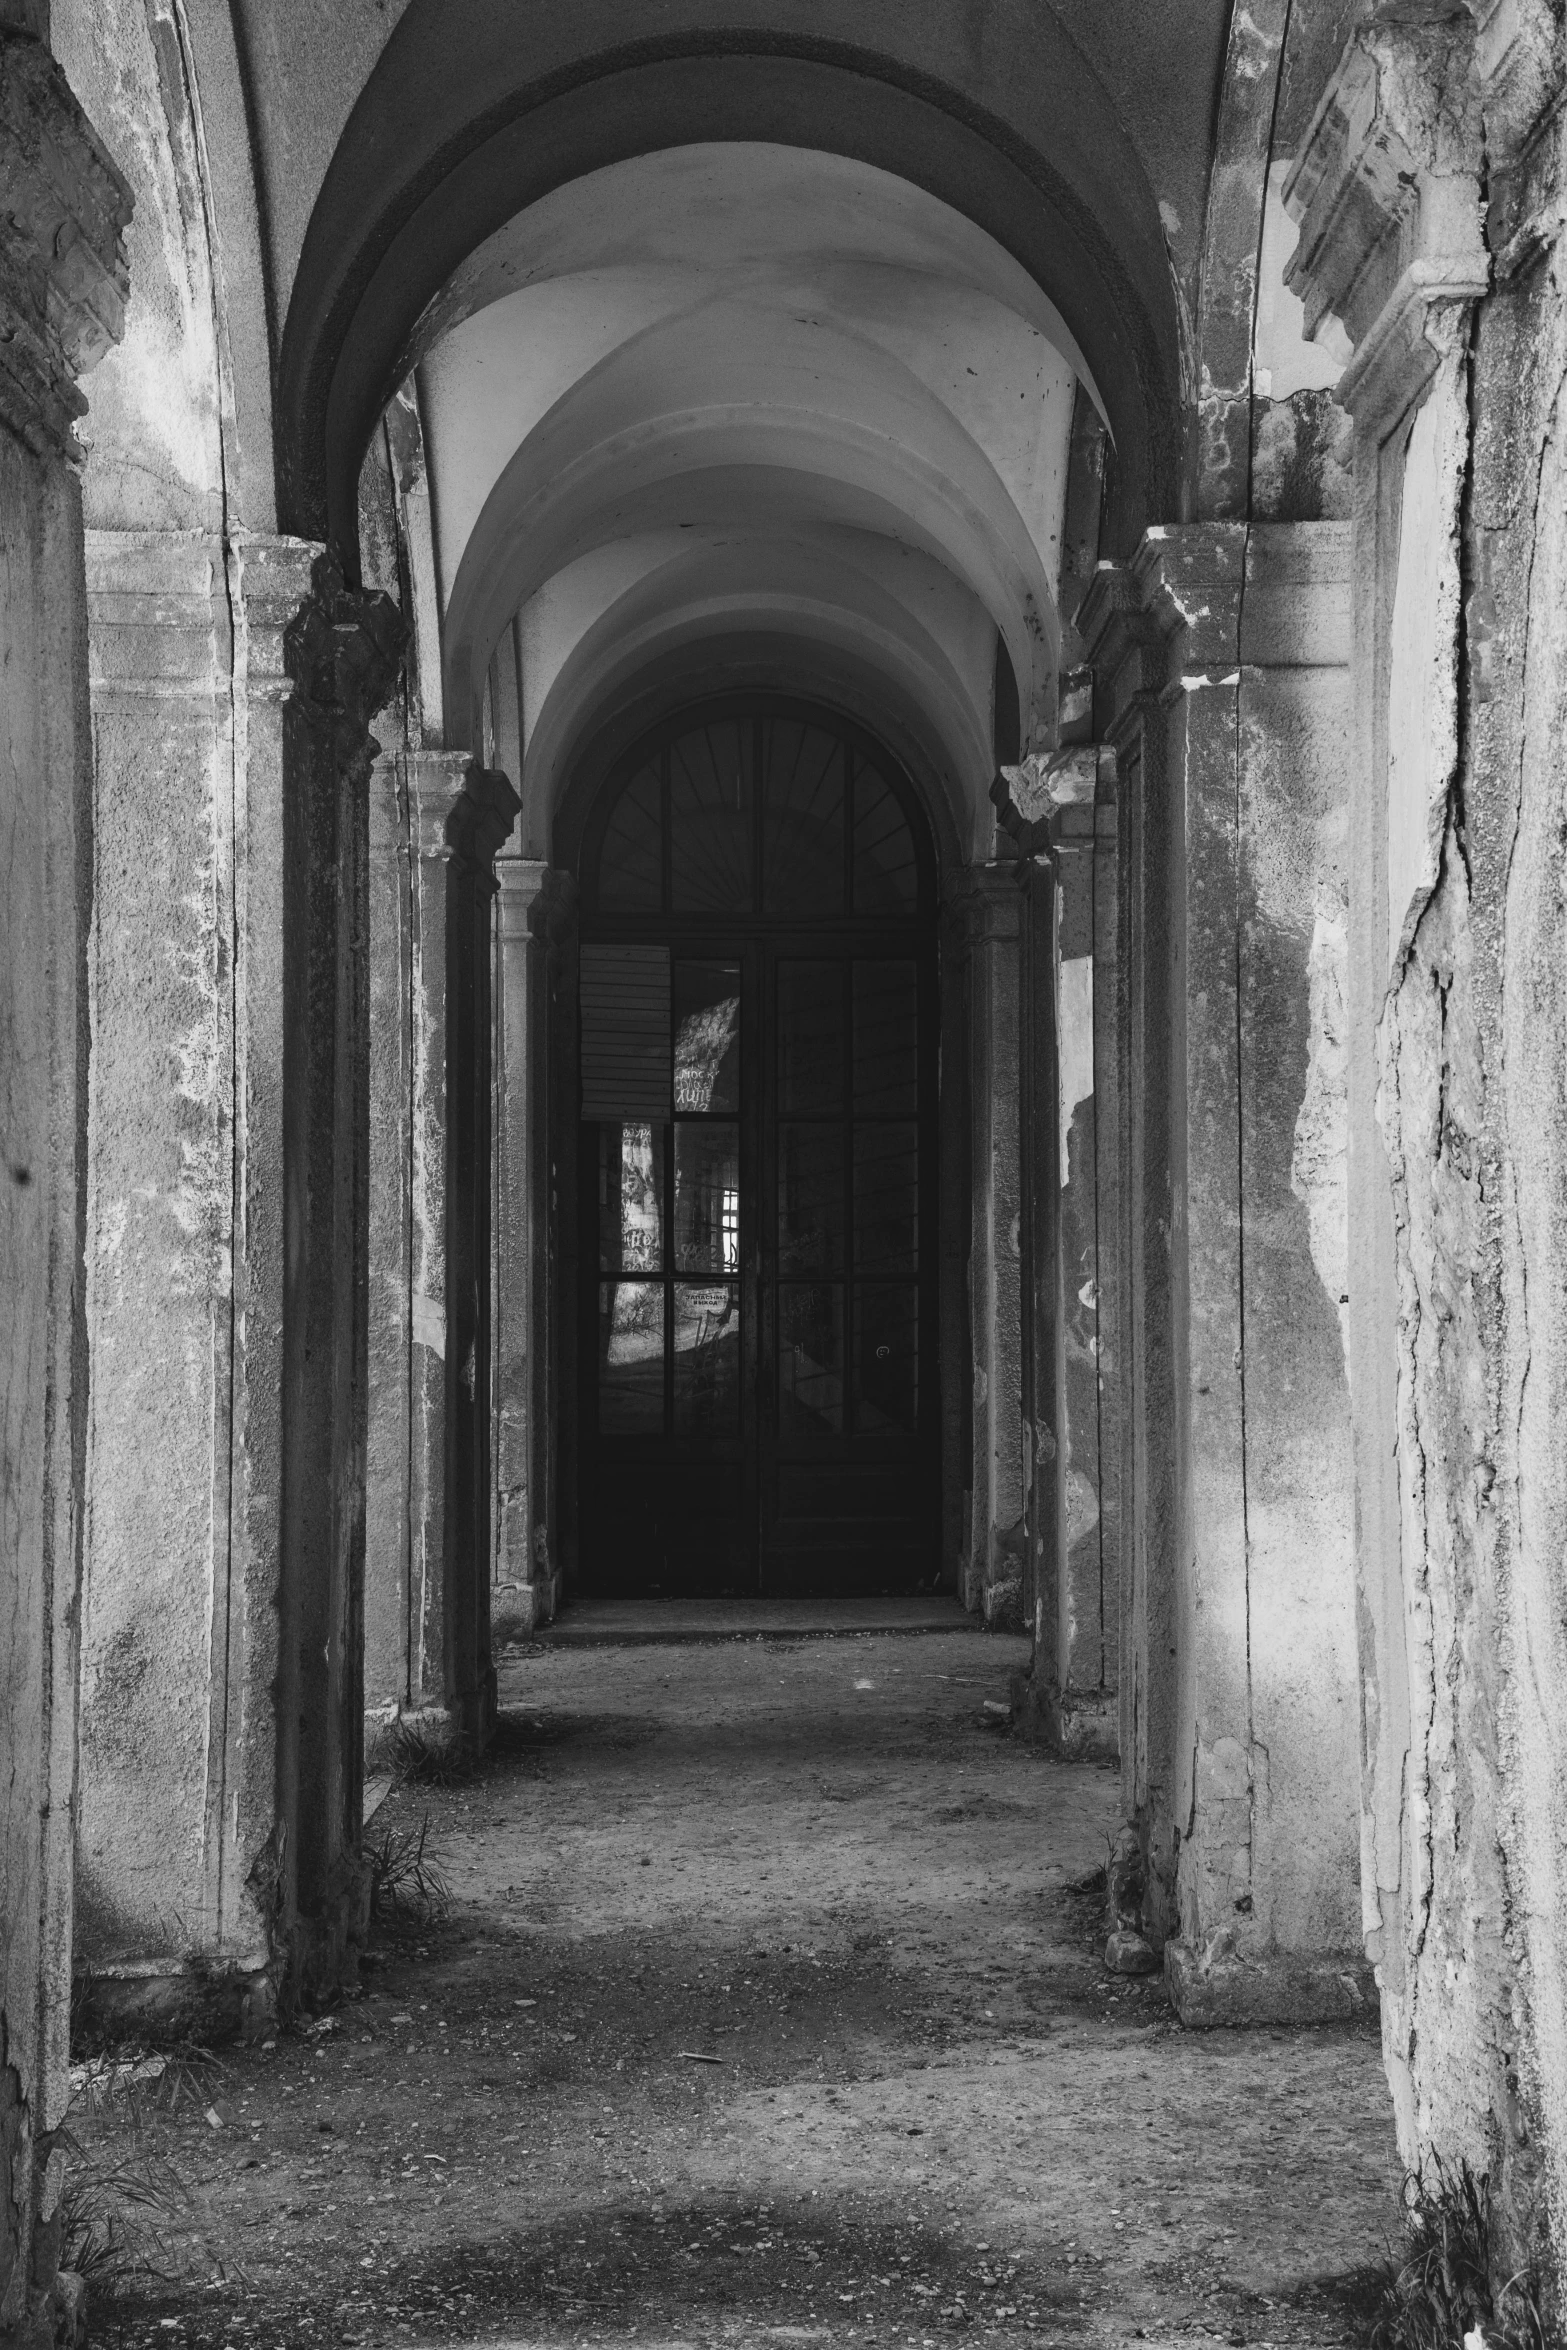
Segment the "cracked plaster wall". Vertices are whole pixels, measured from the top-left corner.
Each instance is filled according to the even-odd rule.
[[[1408,437],[1389,640],[1385,927],[1376,945],[1375,1103],[1386,1168],[1392,1290],[1380,1308],[1396,1403],[1397,1550],[1386,1595],[1368,1594],[1365,1735],[1367,1926],[1384,1991],[1384,2043],[1405,2158],[1465,2156],[1499,2180],[1505,2259],[1521,2259],[1539,2231],[1567,2243],[1567,1913],[1561,1856],[1567,1807],[1567,1651],[1560,1600],[1567,1489],[1562,1463],[1567,1275],[1567,990],[1561,977],[1567,841],[1567,470],[1562,441],[1567,364],[1560,263],[1553,247],[1499,282],[1436,376]],[[1502,180],[1493,201],[1492,244],[1501,247],[1517,197]],[[1362,1462],[1363,1511],[1379,1506]]]

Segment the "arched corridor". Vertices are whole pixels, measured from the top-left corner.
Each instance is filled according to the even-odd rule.
[[[1555,1426],[1567,1120],[1561,1115],[1559,269],[1563,27],[1549,0],[0,0],[0,2347],[79,2339],[92,2177],[72,2120],[72,2042],[142,2051],[227,2047],[304,2184],[283,2092],[301,2098],[341,2034],[366,2068],[422,2046],[344,2020],[374,2015],[379,1975],[478,2058],[512,1989],[508,1885],[543,1883],[563,1846],[584,1907],[518,1929],[587,2027],[551,2055],[513,2008],[504,2074],[464,2089],[482,2137],[509,2098],[524,2242],[551,2241],[599,2180],[606,2127],[662,2165],[706,2262],[736,2197],[793,2193],[785,2140],[825,2165],[839,2312],[777,2281],[746,2310],[784,2330],[858,2322],[887,2272],[985,2257],[943,2320],[1126,2337],[1183,2285],[1151,2223],[1118,2270],[1101,2223],[1234,2136],[1251,2265],[1206,2311],[1248,2338],[1327,2342],[1365,2310],[1307,2307],[1359,2260],[1394,2145],[1417,2244],[1474,2185],[1482,2237],[1454,2348],[1551,2339],[1567,2237],[1560,1530],[1567,1511]],[[647,2090],[629,2059],[595,2119],[587,2054],[645,1981],[660,2067],[683,2055],[672,1982],[753,1990],[759,2072]],[[349,2289],[327,2230],[318,2294],[283,2261],[261,2297],[283,2334],[329,2306],[367,2345],[466,2324],[461,2296],[402,2320]],[[457,1925],[384,1945],[387,1856],[423,1774]],[[630,2325],[631,2290],[498,2283],[470,2329]],[[878,2136],[962,1990],[943,2135],[916,2157]],[[801,2009],[866,2109],[762,2111],[805,2076],[768,2002]],[[1270,2178],[1294,2195],[1325,2132],[1355,2185],[1312,2206],[1319,2238],[1285,2243]],[[776,1905],[812,1912],[859,2055],[807,1984]],[[1108,2142],[1067,2179],[1049,2148],[1092,2076]],[[431,2246],[491,2242],[456,2195],[408,2205]],[[1168,2130],[1158,2163],[1115,2166],[1139,2142],[1145,2043]],[[259,2175],[226,2171],[221,2226],[273,2225]],[[704,2274],[670,2268],[647,2308],[679,2333]],[[598,1800],[654,1838],[652,1905]],[[732,1860],[683,1908],[678,1863],[729,1835]],[[196,2326],[196,2267],[132,2324]]]

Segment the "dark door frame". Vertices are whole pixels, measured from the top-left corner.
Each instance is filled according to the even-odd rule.
[[[907,766],[879,735],[827,697],[753,690],[693,696],[649,726],[600,774],[590,796],[568,788],[561,804],[569,813],[566,833],[556,839],[556,862],[580,879],[590,875],[622,779],[648,753],[697,725],[742,713],[809,719],[861,748],[893,785],[913,832],[920,864],[920,903],[917,917],[833,917],[812,922],[794,916],[656,917],[656,928],[675,948],[716,954],[743,939],[807,949],[812,937],[844,949],[851,940],[911,943],[921,969],[921,1037],[936,1098],[921,1165],[921,1211],[932,1240],[922,1251],[922,1318],[935,1336],[934,1359],[921,1367],[921,1435],[941,1465],[931,1508],[938,1528],[932,1559],[943,1587],[960,1588],[965,1509],[963,1447],[955,1432],[967,1402],[969,1339],[966,1284],[953,1276],[968,1250],[967,1092],[962,1070],[952,1056],[950,1006],[964,979],[941,916],[943,874],[937,827]],[[577,963],[581,940],[648,935],[646,917],[603,918],[579,895],[577,919],[564,946],[556,1011],[561,1083],[552,1109],[550,1147],[558,1237],[556,1342],[551,1381],[558,1411],[561,1595],[568,1600],[581,1590],[579,1483],[583,1470],[583,1385],[592,1367],[581,1358],[579,1329],[586,1278],[578,1103]]]

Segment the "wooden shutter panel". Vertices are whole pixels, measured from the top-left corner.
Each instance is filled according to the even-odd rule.
[[[584,1121],[659,1123],[670,1118],[672,1085],[670,954],[664,945],[583,945],[580,951],[581,1090]]]

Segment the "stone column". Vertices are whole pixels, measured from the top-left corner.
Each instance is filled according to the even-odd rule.
[[[1344,1221],[1339,1037],[1324,968],[1343,929],[1348,546],[1343,526],[1211,524],[1150,533],[1127,577],[1102,574],[1080,615],[1122,759],[1127,894],[1128,1026],[1122,1074],[1133,1109],[1129,1412],[1134,1420],[1133,1791],[1149,1872],[1144,1924],[1162,1942],[1177,2009],[1188,2023],[1352,2013],[1365,1997],[1357,1972],[1354,1810],[1356,1684],[1349,1512],[1340,1468],[1348,1442],[1348,1392],[1340,1326]],[[1164,1293],[1168,1332],[1151,1308]]]
[[[1114,753],[1085,743],[1003,768],[991,790],[1002,829],[1048,878],[1053,919],[1034,924],[1030,942],[1037,973],[1030,999],[1036,1030],[1026,1052],[1026,1086],[1037,1098],[1024,1137],[1027,1329],[1033,1337],[1030,1394],[1054,1398],[1046,1420],[1033,1400],[1026,1414],[1032,1433],[1031,1557],[1039,1577],[1031,1614],[1036,1648],[1027,1704],[1028,1726],[1059,1753],[1113,1760],[1117,1752],[1116,1691],[1119,1639],[1118,1558],[1106,1559],[1102,1548],[1101,1454],[1099,1089],[1114,1105],[1114,1080],[1101,1066],[1107,1046],[1113,1056],[1114,1025],[1097,1019],[1096,976],[1107,970],[1113,1008],[1115,959],[1113,881],[1107,944],[1096,939],[1098,797],[1114,820]],[[1038,1374],[1048,1348],[1052,1375],[1047,1385]]]
[[[1092,983],[1094,1136],[1095,1316],[1098,1487],[1104,1705],[1095,1728],[1102,1752],[1111,1743],[1120,1755],[1122,1731],[1121,1698],[1125,1658],[1123,1595],[1127,1585],[1121,1498],[1122,1454],[1122,1324],[1123,1119],[1118,1048],[1120,995],[1117,778],[1115,753],[1104,751],[1096,759],[1092,869]]]
[[[511,858],[497,861],[495,1062],[494,1251],[492,1325],[495,1528],[492,1598],[496,1629],[521,1638],[552,1618],[558,1603],[560,1579],[556,1508],[556,1235],[551,1121],[554,997],[559,981],[561,929],[575,897],[571,878],[541,862]]]
[[[1354,732],[1348,938],[1349,1291],[1362,1679],[1362,1869],[1366,1936],[1383,1994],[1384,2049],[1405,2162],[1465,2159],[1492,2179],[1497,2282],[1552,2250],[1560,2293],[1567,2207],[1567,1651],[1561,1603],[1567,1476],[1562,1461],[1567,1124],[1562,1103],[1566,538],[1561,409],[1567,359],[1562,283],[1567,160],[1559,21],[1539,0],[1474,0],[1468,16],[1367,25],[1348,43],[1285,193],[1302,229],[1290,275],[1312,329],[1351,351],[1338,391],[1356,426]]]
[[[1020,1123],[1023,900],[1013,865],[973,866],[957,876],[951,897],[962,920],[968,985],[971,1202],[969,1293],[973,1395],[970,1476],[971,1509],[963,1593],[965,1604],[999,1629],[1023,1627],[1027,1472],[1023,1411],[1023,1306],[1019,1234],[1023,1209]]]
[[[492,1181],[494,856],[512,829],[520,801],[504,775],[472,767],[449,825],[453,853],[447,931],[448,1148],[447,1153],[447,1518],[444,1549],[447,1704],[460,1735],[482,1743],[493,1729],[496,1685],[491,1648],[491,1191]]]
[[[411,1458],[413,1348],[411,1342],[413,1184],[411,1110],[414,1095],[413,874],[407,759],[397,751],[378,758],[372,770],[369,807],[370,1109],[369,1215],[370,1233],[365,1619],[365,1692],[368,1735],[408,1703],[413,1608]]]
[[[276,1672],[280,1367],[254,1285],[281,1266],[281,1133],[270,1122],[279,1082],[275,947],[268,924],[280,890],[281,629],[308,590],[313,549],[268,545],[240,561],[215,536],[94,530],[87,543],[97,880],[91,955],[93,1010],[87,1273],[92,1406],[82,1647],[81,1808],[76,1881],[78,1949],[98,2021],[216,2033],[270,2009],[271,1917],[252,1867],[272,1835],[278,1798],[271,1684]],[[235,727],[235,679],[245,676],[255,725]]]
[[[54,2139],[67,2111],[77,1719],[77,1643],[87,1394],[84,1307],[88,998],[85,952],[93,880],[82,514],[73,423],[86,407],[76,382],[121,334],[127,282],[122,241],[131,198],[41,41],[0,30],[0,628],[5,684],[0,700],[0,1274],[5,1368],[0,1463],[0,1905],[0,2343],[41,2350],[54,2343],[65,2151]]]
[[[330,552],[311,563],[308,594],[282,630],[283,668],[292,689],[281,706],[281,895],[278,967],[283,1184],[280,1655],[277,1687],[282,1899],[276,1930],[298,1993],[308,1999],[352,1970],[364,1926],[361,1865],[365,1495],[368,1370],[368,794],[376,746],[367,723],[398,677],[404,628],[388,598],[349,590]],[[263,1001],[271,996],[270,941]]]
[[[374,1105],[373,1213],[392,1246],[376,1316],[373,1521],[379,1533],[367,1591],[367,1720],[407,1717],[459,1738],[484,1738],[494,1715],[488,1629],[489,1439],[490,1008],[489,981],[494,848],[510,829],[516,799],[505,779],[477,768],[467,752],[407,750],[384,765],[380,790],[386,881],[377,897],[370,958],[382,1014]]]

